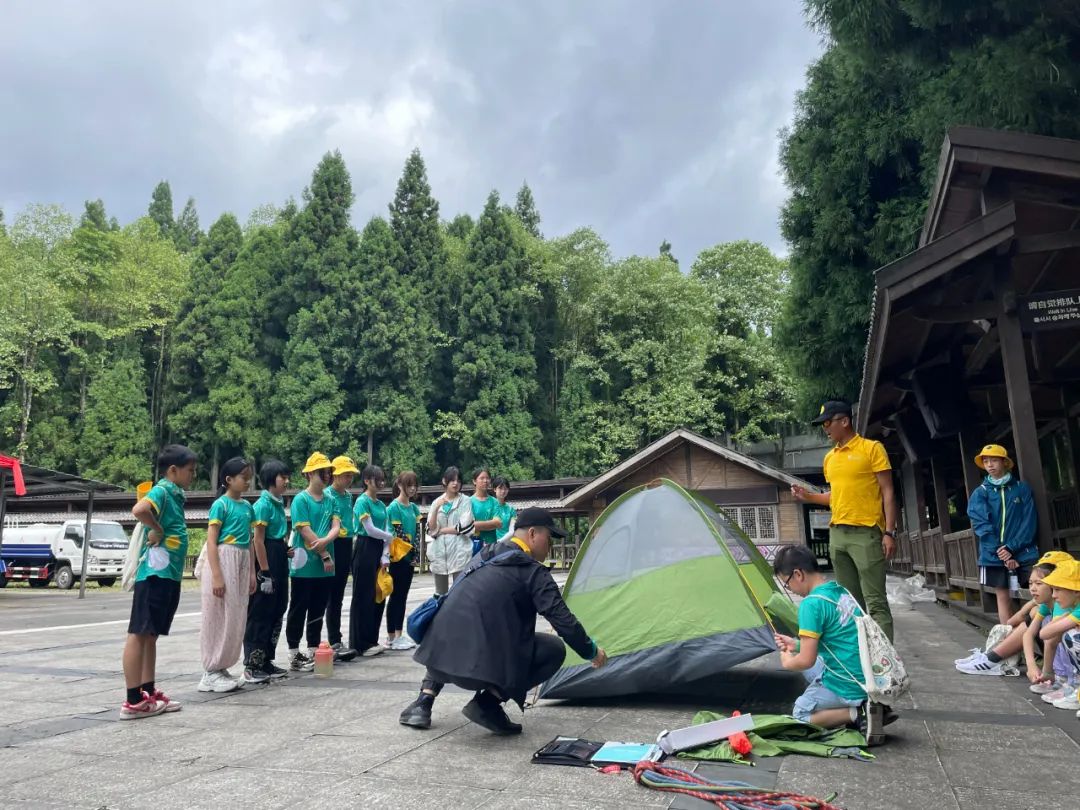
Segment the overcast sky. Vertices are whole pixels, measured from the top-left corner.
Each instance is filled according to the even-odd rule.
[[[492,187],[511,200],[524,179],[533,187],[547,236],[590,225],[611,243],[615,255],[654,254],[665,237],[686,268],[700,249],[721,241],[750,237],[783,250],[776,218],[785,193],[777,165],[777,130],[788,122],[807,66],[822,49],[818,35],[806,28],[799,0],[761,0],[753,5],[722,0],[515,2],[188,2],[184,3],[70,2],[5,2],[0,37],[0,203],[9,221],[29,202],[56,202],[79,214],[84,199],[100,197],[123,223],[143,214],[158,180],[169,179],[178,213],[188,195],[195,197],[204,229],[226,209],[244,222],[253,207],[298,198],[323,152],[340,149],[349,166],[356,198],[354,225],[385,212],[409,150],[420,147],[444,218],[478,212]]]

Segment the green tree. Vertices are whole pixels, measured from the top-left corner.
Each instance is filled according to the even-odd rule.
[[[172,236],[174,229],[174,215],[171,188],[168,181],[162,180],[157,185],[152,194],[152,198],[148,210],[148,215],[158,226],[163,236]]]
[[[540,228],[541,218],[536,206],[532,192],[526,181],[523,183],[517,194],[514,209],[514,213],[526,231],[534,237],[541,238]]]
[[[531,478],[539,462],[539,433],[527,406],[537,384],[533,337],[527,317],[526,302],[530,294],[525,277],[525,255],[507,216],[500,207],[498,193],[492,191],[471,237],[466,258],[472,279],[460,306],[457,329],[461,342],[454,359],[454,400],[460,419],[451,427],[459,443],[462,464],[468,468],[484,462],[512,478]],[[447,425],[445,414],[439,421]]]
[[[95,376],[89,387],[88,401],[79,448],[79,468],[87,476],[126,486],[133,486],[152,475],[149,451],[152,440],[152,427],[146,396],[146,382],[141,362],[136,358],[120,358],[105,365]]]
[[[661,244],[659,250],[659,256],[672,262],[678,266],[678,261],[672,253],[672,245],[666,238]]]
[[[795,120],[781,147],[781,161],[791,193],[780,222],[790,246],[791,293],[777,332],[802,380],[801,409],[830,396],[857,397],[862,367],[874,269],[915,248],[943,137],[951,125],[964,124],[1020,130],[1064,137],[1080,136],[1080,62],[1075,58],[1080,21],[1071,3],[1015,0],[987,3],[929,0],[811,0],[806,4],[812,23],[830,39],[830,49],[809,69],[807,85],[797,99]]]
[[[180,215],[176,220],[173,230],[173,239],[178,250],[184,253],[189,253],[197,247],[203,235],[201,231],[194,198],[189,197]]]
[[[80,227],[85,227],[94,229],[100,231],[106,231],[110,230],[104,203],[100,198],[95,200],[89,200],[85,202],[85,209],[80,221]]]
[[[466,214],[458,214],[446,227],[446,234],[461,240],[467,240],[476,224],[470,215]]]

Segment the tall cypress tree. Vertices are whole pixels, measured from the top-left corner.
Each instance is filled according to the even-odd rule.
[[[79,447],[78,468],[89,476],[120,485],[132,486],[152,475],[149,451],[152,440],[151,418],[147,404],[145,372],[140,361],[132,357],[122,357],[104,365],[89,385],[88,400]]]
[[[243,241],[239,224],[233,214],[225,213],[213,224],[192,265],[191,283],[180,313],[169,371],[172,405],[169,423],[178,440],[193,447],[210,465],[210,482],[215,482],[218,463],[227,449],[217,427],[217,414],[210,395],[214,387],[221,384],[226,372],[235,326],[228,314],[222,312],[220,299],[227,273],[239,254]]]
[[[533,195],[527,181],[523,183],[517,194],[514,212],[528,233],[535,237],[541,237],[539,227],[541,218],[535,204]]]
[[[157,223],[162,234],[166,236],[172,236],[174,227],[174,215],[171,188],[169,182],[164,180],[157,184],[152,194],[152,198],[148,210],[148,216]]]
[[[527,285],[525,254],[504,211],[500,208],[498,192],[492,191],[468,244],[467,264],[471,277],[458,312],[457,332],[462,343],[455,355],[453,398],[463,424],[459,438],[462,461],[468,468],[485,462],[502,474],[518,478],[532,478],[540,460],[539,447],[540,433],[529,411],[529,401],[537,386],[533,335],[526,308]]]
[[[173,237],[178,250],[184,253],[188,253],[195,249],[203,235],[200,229],[199,219],[194,198],[189,197],[180,215],[175,222]]]

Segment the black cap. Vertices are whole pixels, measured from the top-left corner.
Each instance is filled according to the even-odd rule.
[[[517,513],[515,521],[515,529],[533,527],[539,527],[548,528],[552,536],[558,538],[565,538],[566,534],[556,523],[553,516],[548,510],[538,507],[528,507]]]
[[[838,416],[845,416],[852,417],[852,407],[850,403],[840,400],[832,400],[824,403],[818,416],[810,423],[814,425],[819,425]]]

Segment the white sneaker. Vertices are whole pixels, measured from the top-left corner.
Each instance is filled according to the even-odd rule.
[[[973,648],[969,651],[969,655],[963,658],[955,659],[954,664],[958,665],[960,664],[967,663],[975,659],[984,652],[981,648]]]
[[[1029,691],[1035,694],[1044,695],[1061,689],[1064,685],[1063,681],[1056,677],[1052,681],[1035,683],[1029,685]]]
[[[1063,684],[1053,691],[1041,695],[1042,701],[1051,704],[1055,701],[1066,697],[1070,692],[1075,690],[1069,688],[1067,684]]]
[[[416,645],[412,640],[405,636],[401,636],[393,640],[393,641],[390,645],[390,650],[403,651],[413,649]]]
[[[1055,700],[1052,704],[1055,708],[1074,711],[1080,710],[1080,699],[1075,689],[1070,693],[1059,699]]]
[[[361,652],[361,657],[372,657],[380,655],[384,652],[384,648],[378,644],[372,646],[367,648]]]
[[[214,672],[205,672],[202,677],[198,686],[198,691],[203,692],[226,693],[236,690],[240,685],[239,681],[233,678],[228,677],[225,671],[216,671]]]
[[[965,674],[980,675],[989,675],[1000,676],[1004,674],[1000,663],[990,663],[984,653],[980,653],[969,661],[958,663],[954,666],[957,670]]]

